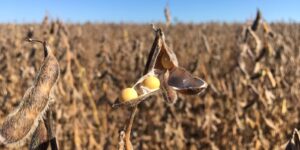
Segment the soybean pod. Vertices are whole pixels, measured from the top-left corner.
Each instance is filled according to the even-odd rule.
[[[26,140],[32,136],[38,126],[39,122],[43,119],[44,114],[47,110],[49,106],[50,100],[49,96],[51,92],[59,77],[60,71],[59,64],[48,44],[44,41],[35,40],[29,39],[28,42],[33,42],[42,43],[44,50],[44,59],[40,68],[35,78],[34,84],[29,88],[28,88],[23,97],[21,102],[17,108],[11,113],[7,117],[3,123],[0,130],[0,142],[1,142],[9,146],[21,146],[25,144]]]

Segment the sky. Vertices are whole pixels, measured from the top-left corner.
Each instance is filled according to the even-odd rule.
[[[272,22],[282,21],[289,22],[300,22],[300,0],[126,0],[108,0],[104,1],[100,0],[2,0],[0,6],[0,23],[24,23],[41,22],[46,13],[51,19],[56,19],[58,18],[66,22],[80,23],[91,22],[111,22],[118,23],[122,22],[137,23],[147,23],[163,21],[165,20],[163,11],[168,1],[171,13],[172,21],[188,22],[192,22],[196,23],[216,21],[223,22],[242,22],[254,18],[258,8],[261,10],[265,20]]]

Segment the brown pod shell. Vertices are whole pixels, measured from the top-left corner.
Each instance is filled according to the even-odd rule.
[[[168,85],[174,89],[175,90],[183,94],[190,95],[198,94],[205,90],[207,87],[207,83],[203,80],[199,78],[193,76],[188,72],[185,69],[178,67],[171,69],[170,74],[168,80]]]
[[[52,53],[46,42],[43,42],[44,50],[45,57],[43,62],[37,75],[33,86],[27,90],[21,102],[18,107],[13,113],[9,114],[3,123],[0,130],[0,141],[11,146],[20,146],[24,144],[28,138],[33,134],[49,105],[49,96],[53,86],[57,82],[60,72],[58,61]]]
[[[174,104],[177,100],[178,98],[177,93],[173,88],[169,86],[167,81],[169,80],[167,80],[169,77],[169,71],[166,71],[166,72],[163,77],[163,82],[161,86],[162,92],[163,97],[166,102],[172,104]]]
[[[155,66],[154,68],[156,69],[163,70],[170,70],[175,67],[178,67],[178,61],[175,53],[171,50],[170,50],[165,41],[164,35],[162,31],[160,30],[156,32],[161,32],[158,37],[160,41],[158,44],[159,44],[160,51],[156,59]]]
[[[29,149],[32,150],[43,149],[47,149],[49,145],[49,144],[48,140],[49,141],[46,127],[43,120],[40,120],[38,126],[33,134],[30,145],[29,144]]]
[[[145,68],[150,68],[146,70],[145,70],[144,74],[148,73],[148,71],[152,69],[163,70],[168,70],[173,68],[174,67],[178,67],[178,61],[176,56],[174,52],[168,48],[167,43],[166,45],[164,34],[161,30],[162,29],[157,29],[155,32],[155,39],[152,46],[150,54],[149,54],[147,63]]]
[[[257,30],[262,17],[260,10],[257,10],[256,18],[255,19],[251,27],[252,30],[255,31]]]

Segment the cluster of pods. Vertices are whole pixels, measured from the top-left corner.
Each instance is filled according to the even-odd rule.
[[[161,29],[155,29],[155,39],[151,50],[148,59],[145,69],[144,75],[138,79],[139,80],[130,87],[126,88],[121,91],[120,100],[116,102],[113,106],[134,106],[138,104],[144,100],[148,97],[159,92],[163,95],[165,101],[169,103],[175,103],[177,99],[177,92],[184,94],[191,95],[195,95],[200,93],[207,88],[207,83],[203,80],[190,74],[188,71],[178,65],[178,61],[176,56],[174,52],[168,47],[166,43],[164,34]]]
[[[178,65],[178,61],[174,52],[167,47],[165,40],[164,33],[159,29],[155,29],[155,34],[156,36],[150,52],[143,76],[131,87],[126,88],[121,91],[120,100],[115,103],[112,107],[123,106],[136,106],[148,97],[160,92],[168,103],[174,103],[177,99],[177,92],[190,95],[199,94],[207,88],[207,83],[201,79],[192,75],[186,70]],[[33,86],[27,90],[23,99],[18,108],[6,118],[0,130],[0,141],[9,145],[23,145],[28,138],[33,137],[31,143],[30,149],[35,149],[42,143],[53,138],[52,135],[42,134],[47,131],[52,128],[48,126],[49,122],[44,118],[45,114],[48,110],[50,101],[50,94],[59,77],[59,73],[60,71],[58,62],[46,42],[29,39],[30,42],[35,42],[42,43],[44,47],[44,60]],[[38,136],[38,139],[33,138]],[[52,132],[47,133],[51,134]]]

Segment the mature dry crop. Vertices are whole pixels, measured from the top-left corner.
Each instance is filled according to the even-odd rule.
[[[300,71],[300,55],[299,51],[300,27],[297,23],[279,23],[267,25],[262,21],[256,31],[251,30],[251,24],[222,24],[216,23],[198,24],[179,24],[169,26],[167,30],[163,29],[167,36],[165,40],[176,55],[181,66],[194,75],[203,78],[209,85],[207,92],[200,96],[186,96],[179,94],[177,101],[174,105],[169,105],[163,101],[163,97],[154,95],[139,105],[139,110],[133,123],[131,138],[132,145],[136,149],[247,149],[255,148],[260,149],[279,149],[284,147],[293,136],[294,128],[299,128]],[[42,24],[16,25],[12,24],[0,24],[0,123],[4,122],[5,117],[19,105],[25,90],[33,84],[33,80],[43,60],[41,51],[24,43],[23,39],[29,35],[33,38],[43,37],[47,40],[60,64],[61,72],[61,78],[58,82],[56,97],[56,103],[52,106],[58,144],[61,149],[115,149],[119,144],[120,138],[119,133],[130,114],[129,110],[111,108],[122,89],[129,85],[142,75],[151,43],[154,37],[148,25],[121,24],[64,24],[59,21],[47,21]],[[249,36],[245,41],[245,30],[250,30]],[[1,144],[2,149],[6,148]]]
[[[286,147],[286,150],[296,150],[300,149],[300,135],[298,130],[296,128],[293,133],[293,135],[291,139],[289,141]]]
[[[168,2],[165,7],[164,11],[166,22],[166,27],[169,27],[171,23],[171,14],[170,9],[169,2]]]
[[[134,150],[130,139],[131,133],[131,129],[133,125],[134,118],[138,108],[138,104],[143,101],[147,99],[151,95],[160,91],[164,96],[166,102],[174,103],[177,99],[177,92],[191,95],[195,95],[200,93],[204,91],[207,87],[207,83],[199,78],[193,76],[184,69],[178,66],[178,61],[176,56],[174,52],[168,47],[166,43],[164,34],[160,28],[156,29],[153,25],[155,32],[155,39],[149,54],[143,75],[133,86],[131,89],[139,89],[141,94],[138,96],[123,102],[118,103],[113,105],[113,107],[117,105],[126,105],[133,106],[132,112],[127,122],[125,134],[121,131],[121,139],[120,144],[118,149],[121,150],[125,149],[128,150]],[[122,90],[122,99],[124,99],[124,94]],[[163,82],[162,86],[159,85]],[[142,82],[143,84],[139,84]]]

